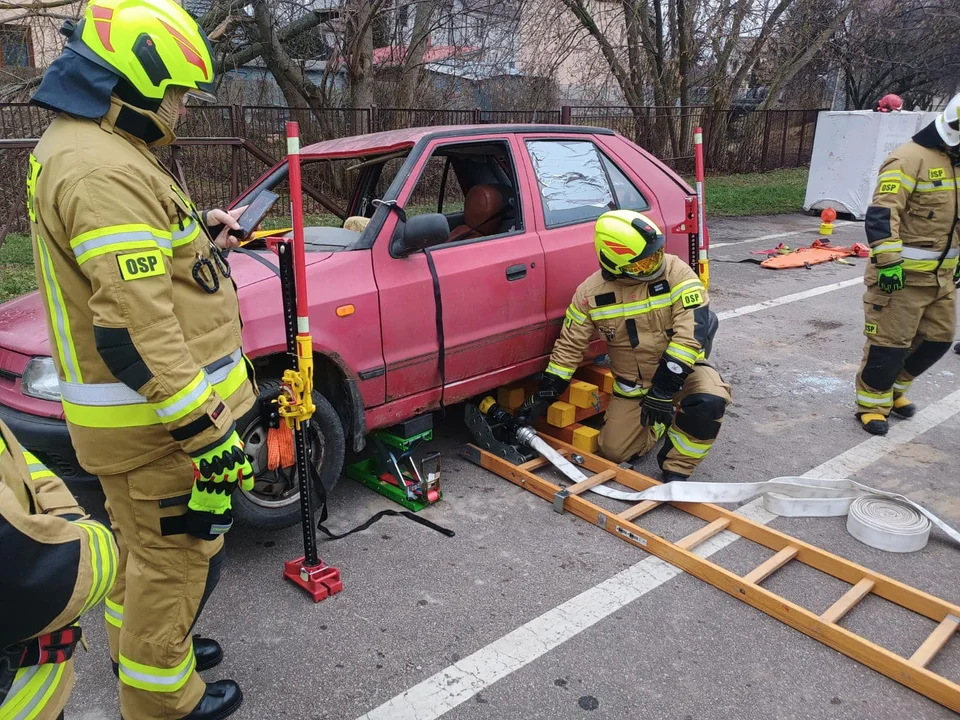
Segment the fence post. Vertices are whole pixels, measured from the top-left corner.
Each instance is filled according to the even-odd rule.
[[[377,122],[376,124],[377,114],[377,106],[371,105],[368,109],[368,133],[372,133],[376,132]]]
[[[570,105],[562,105],[560,111],[560,125],[570,125],[573,123],[571,121],[572,109]]]
[[[762,172],[767,169],[767,154],[769,142],[770,129],[769,120],[771,111],[767,110],[768,111],[763,111],[764,115],[764,136],[762,144],[762,151],[761,162],[759,171]]]
[[[788,132],[789,110],[785,110],[783,118],[783,129],[781,147],[781,159],[778,167],[786,167],[786,160],[785,156],[786,152],[787,136]]]
[[[801,165],[806,130],[809,118],[809,111],[802,111],[802,121],[795,167],[800,167]]]
[[[472,115],[472,124],[477,125],[481,124],[482,120],[481,119],[481,111],[479,107],[474,107]]]

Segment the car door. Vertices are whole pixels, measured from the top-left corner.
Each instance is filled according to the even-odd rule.
[[[565,313],[579,284],[599,268],[593,240],[595,220],[604,212],[615,209],[628,209],[644,212],[663,229],[663,221],[655,196],[637,177],[632,178],[588,135],[549,136],[531,134],[521,137],[527,181],[537,195],[531,215],[541,237],[546,267],[546,329],[544,352],[549,353],[559,335]]]
[[[463,217],[463,200],[453,199],[457,184],[510,184],[508,217],[494,233],[458,241],[463,234],[451,226],[451,239],[431,248],[442,306],[446,401],[451,403],[488,388],[492,380],[482,378],[542,355],[545,329],[545,279],[543,250],[538,235],[528,220],[529,197],[520,192],[515,159],[515,147],[507,136],[478,137],[458,140],[434,140],[427,145],[398,198],[398,204],[411,214],[442,209],[452,225]],[[426,394],[416,406],[426,408],[440,398],[439,348],[434,284],[424,251],[400,258],[391,253],[390,239],[403,228],[398,213],[391,212],[373,247],[374,272],[379,290],[388,402],[418,394]],[[497,164],[504,163],[501,177],[486,177],[487,170],[473,160],[491,150],[497,153]],[[471,169],[463,179],[457,172],[442,172],[447,158],[462,156],[458,163]],[[433,184],[439,184],[447,198],[425,191]]]

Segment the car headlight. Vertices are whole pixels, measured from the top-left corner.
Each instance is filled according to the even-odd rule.
[[[22,374],[21,389],[22,394],[40,399],[59,402],[61,398],[58,375],[52,357],[35,357],[28,362]]]

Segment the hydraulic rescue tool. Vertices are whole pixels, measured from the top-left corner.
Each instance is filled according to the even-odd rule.
[[[478,446],[469,446],[465,453],[467,459],[552,503],[556,513],[569,512],[628,543],[645,550],[688,573],[954,711],[960,711],[960,685],[928,668],[933,660],[960,628],[960,607],[766,526],[774,517],[756,502],[742,507],[736,512],[708,503],[673,500],[672,489],[699,483],[662,483],[549,436],[540,437],[488,397],[479,408],[467,405],[467,422]],[[899,655],[840,625],[842,619],[871,593],[933,621],[937,625],[909,657]],[[762,586],[765,580],[793,560],[847,583],[849,587],[828,609],[818,614]],[[705,522],[703,526],[674,543],[636,524],[638,518],[666,504]],[[769,549],[773,554],[755,568],[741,576],[706,558],[732,542],[737,535]],[[583,497],[589,491],[633,503],[622,509],[609,509]],[[575,483],[565,487],[536,473],[552,465]],[[607,488],[605,483],[617,483],[631,492]],[[543,457],[530,456],[526,447],[539,451]]]
[[[298,123],[289,121],[286,126],[293,238],[278,238],[271,243],[278,255],[288,353],[292,364],[283,374],[281,392],[277,399],[277,411],[281,419],[294,434],[295,459],[299,488],[304,555],[284,564],[283,576],[303,588],[317,602],[343,589],[339,570],[326,564],[318,557],[316,536],[313,520],[313,486],[321,495],[320,523],[326,518],[326,495],[321,481],[308,453],[311,418],[315,410],[313,399],[313,354],[308,312],[303,210],[301,186],[300,149]]]

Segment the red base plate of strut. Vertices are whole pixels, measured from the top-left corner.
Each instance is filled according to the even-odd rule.
[[[314,602],[318,602],[330,596],[340,592],[343,588],[339,570],[320,561],[318,565],[312,567],[304,565],[305,555],[295,560],[285,562],[283,576],[302,588],[313,598]]]

